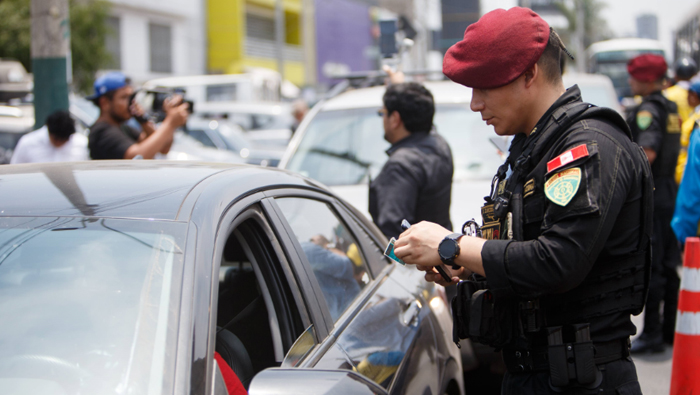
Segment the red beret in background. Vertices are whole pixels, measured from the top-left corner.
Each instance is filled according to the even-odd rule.
[[[466,86],[481,89],[488,89],[503,86],[515,80],[536,63],[544,51],[549,39],[549,25],[533,11],[526,8],[514,7],[508,10],[498,9],[486,14],[466,29],[463,40],[449,48],[443,60],[443,73],[452,80]]]
[[[668,66],[663,56],[651,54],[642,54],[630,60],[627,65],[627,69],[630,75],[635,79],[642,82],[651,82],[659,80],[665,76]]]

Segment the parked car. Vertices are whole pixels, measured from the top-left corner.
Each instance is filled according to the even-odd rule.
[[[9,164],[13,153],[14,149],[22,136],[31,131],[35,123],[33,107],[29,105],[17,106],[6,106],[0,105],[0,164]]]
[[[563,75],[564,86],[568,88],[576,84],[579,86],[583,101],[602,107],[612,108],[622,115],[624,115],[623,109],[618,100],[612,80],[608,76],[601,74],[573,73],[570,72]]]
[[[183,131],[188,135],[208,147],[226,151],[232,151],[241,157],[246,163],[267,166],[276,167],[284,152],[284,147],[276,145],[261,147],[253,144],[239,126],[223,120],[212,120],[193,117],[188,120],[186,129]]]
[[[282,102],[245,102],[219,101],[217,102],[203,102],[195,104],[195,115],[205,119],[225,119],[242,127],[250,141],[256,144],[267,146],[286,146],[292,135],[291,128],[294,122],[291,104]]]
[[[321,184],[288,172],[261,167],[183,162],[143,161],[102,161],[96,162],[13,165],[0,167],[0,208],[0,323],[0,386],[4,393],[81,394],[134,393],[173,394],[226,394],[226,388],[213,354],[216,349],[252,394],[284,393],[463,394],[464,387],[458,350],[451,340],[451,320],[443,289],[425,282],[420,271],[389,262],[381,253],[386,240],[371,222]]]

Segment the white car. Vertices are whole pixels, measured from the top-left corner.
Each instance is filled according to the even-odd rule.
[[[368,181],[376,177],[388,157],[384,151],[390,147],[384,139],[382,120],[376,112],[383,107],[382,98],[385,91],[384,85],[348,91],[316,105],[299,127],[280,163],[280,167],[295,171],[328,185],[339,195],[368,216]],[[452,190],[451,219],[456,231],[466,221],[475,217],[480,223],[480,208],[484,203],[483,197],[489,195],[492,179],[504,159],[502,150],[509,145],[507,138],[495,135],[494,131],[482,121],[480,114],[470,111],[471,89],[449,81],[436,81],[423,84],[433,93],[436,107],[434,123],[436,129],[449,143],[453,153],[454,173]]]

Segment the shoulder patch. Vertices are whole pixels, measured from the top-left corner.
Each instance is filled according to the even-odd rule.
[[[557,157],[551,160],[547,164],[547,171],[548,173],[557,169],[575,160],[585,157],[589,156],[589,153],[586,144],[582,144],[574,148],[563,153]]]
[[[672,113],[668,115],[667,126],[667,132],[670,133],[680,133],[681,131],[681,127],[682,123],[681,119],[679,115],[675,113]]]
[[[651,112],[644,110],[646,111],[640,111],[637,113],[636,120],[637,125],[640,130],[645,130],[651,125],[653,118],[653,114],[652,116]]]
[[[545,186],[545,194],[552,202],[561,206],[565,206],[572,200],[579,188],[581,177],[581,168],[571,168],[555,174],[546,181]]]

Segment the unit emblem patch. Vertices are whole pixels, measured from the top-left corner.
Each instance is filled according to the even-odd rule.
[[[640,130],[646,130],[651,124],[653,119],[653,115],[648,111],[640,111],[637,113],[636,120],[637,126],[638,126]]]
[[[545,184],[545,194],[550,201],[561,206],[565,206],[570,202],[577,192],[580,185],[581,175],[581,168],[571,168],[553,175]]]

